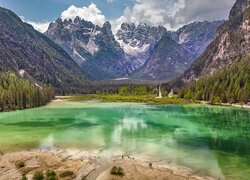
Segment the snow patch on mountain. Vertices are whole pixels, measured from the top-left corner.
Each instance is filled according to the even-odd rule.
[[[83,48],[84,49],[85,49],[90,53],[93,55],[99,51],[99,47],[98,46],[95,42],[92,36],[87,43],[88,44],[86,44],[81,41],[79,41],[79,46]]]
[[[135,56],[142,53],[147,52],[149,50],[150,44],[145,44],[140,47],[139,45],[138,47],[138,43],[140,42],[137,42],[135,46],[131,46],[131,43],[125,43],[121,40],[117,40],[122,48],[123,48],[124,52],[128,55],[135,55]]]
[[[83,61],[85,61],[85,58],[84,58],[77,52],[75,48],[73,48],[73,53],[72,53],[75,58],[76,56],[77,60],[79,59]],[[78,63],[79,65],[79,62]]]
[[[142,66],[150,56],[150,49],[153,49],[154,46],[161,38],[166,32],[166,30],[163,26],[153,27],[142,23],[136,26],[134,23],[122,23],[120,28],[117,32],[115,37],[117,41],[120,45],[123,50],[124,50],[127,63],[131,67],[127,68],[131,71],[133,71]]]
[[[22,77],[24,77],[25,73],[25,70],[21,69],[19,71],[19,75]]]
[[[190,33],[181,33],[179,36],[179,42],[177,43],[181,44],[185,43],[187,38],[188,38],[189,34]]]

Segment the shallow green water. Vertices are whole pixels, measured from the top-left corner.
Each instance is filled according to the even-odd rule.
[[[0,150],[3,151],[36,148],[50,148],[57,147],[65,149],[79,149],[85,151],[98,151],[107,157],[121,153],[146,157],[152,161],[158,161],[164,163],[177,164],[186,166],[196,170],[200,173],[212,175],[216,177],[223,177],[226,179],[249,179],[250,175],[250,111],[233,108],[216,107],[199,105],[177,105],[159,106],[140,104],[120,103],[100,103],[90,102],[86,103],[74,102],[59,103],[51,104],[45,107],[13,112],[0,113]]]

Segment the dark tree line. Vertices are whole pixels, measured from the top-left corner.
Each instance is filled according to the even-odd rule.
[[[35,107],[39,106],[44,105],[54,98],[54,92],[52,88],[50,87],[44,86],[40,86],[36,84],[34,84],[29,81],[25,79],[23,79],[15,75],[14,73],[10,72],[2,72],[4,73],[0,73],[0,111],[4,111],[20,109]]]
[[[192,82],[189,86],[182,88],[179,94],[180,97],[191,100],[202,100],[217,104],[230,102],[228,103],[248,103],[250,100],[250,64],[248,59],[244,60],[246,61],[241,61],[230,67],[225,68],[214,74],[203,78],[197,81]]]

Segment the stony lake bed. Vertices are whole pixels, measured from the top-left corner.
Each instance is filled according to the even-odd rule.
[[[0,124],[1,128],[0,145],[1,157],[0,179],[6,179],[10,173],[20,177],[24,170],[29,179],[36,170],[42,171],[46,174],[46,170],[54,170],[57,174],[69,170],[75,173],[71,178],[80,179],[85,177],[89,179],[97,179],[122,178],[110,175],[110,169],[115,165],[123,167],[125,175],[122,179],[130,179],[134,177],[138,179],[161,179],[165,177],[172,179],[248,179],[250,175],[250,111],[241,109],[197,104],[181,105],[151,105],[140,103],[108,103],[92,101],[84,102],[76,102],[61,100],[51,103],[43,107],[18,111],[0,113]],[[26,166],[19,169],[14,164],[23,160]],[[153,164],[153,168],[149,168],[149,163]]]

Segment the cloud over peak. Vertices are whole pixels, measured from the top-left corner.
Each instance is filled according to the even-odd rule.
[[[227,19],[229,11],[233,5],[236,0],[153,0],[135,0],[135,3],[133,7],[127,7],[124,11],[123,19],[128,22],[139,23],[139,22],[146,23],[152,25],[162,25],[169,29],[176,29],[182,26],[195,21],[203,21],[207,20],[209,21]]]
[[[74,19],[78,16],[83,19],[90,21],[97,25],[102,26],[106,20],[105,16],[102,13],[97,7],[96,4],[92,3],[87,7],[77,7],[73,5],[71,6],[66,10],[62,12],[61,17],[63,19]]]
[[[22,16],[20,17],[22,20],[22,21],[27,23],[33,26],[34,28],[35,29],[40,32],[42,33],[46,32],[49,26],[50,22],[36,22],[29,20]]]
[[[160,25],[164,26],[170,30],[175,30],[184,25],[191,23],[195,21],[209,21],[227,19],[230,10],[234,4],[235,0],[130,0],[134,3],[131,5],[127,5],[120,17],[112,19],[107,19],[104,14],[97,6],[95,3],[92,3],[87,6],[77,7],[74,5],[69,6],[68,9],[64,10],[61,14],[61,19],[74,19],[78,16],[81,18],[91,22],[101,27],[104,23],[107,20],[111,21],[113,31],[115,32],[119,29],[121,24],[124,22],[139,24],[140,23],[146,23],[149,25],[157,26]],[[47,22],[41,23],[24,20],[34,26],[34,28],[42,32],[46,31],[48,26]],[[114,2],[120,2],[122,1],[105,0],[107,4]],[[112,8],[110,4],[105,8]]]

